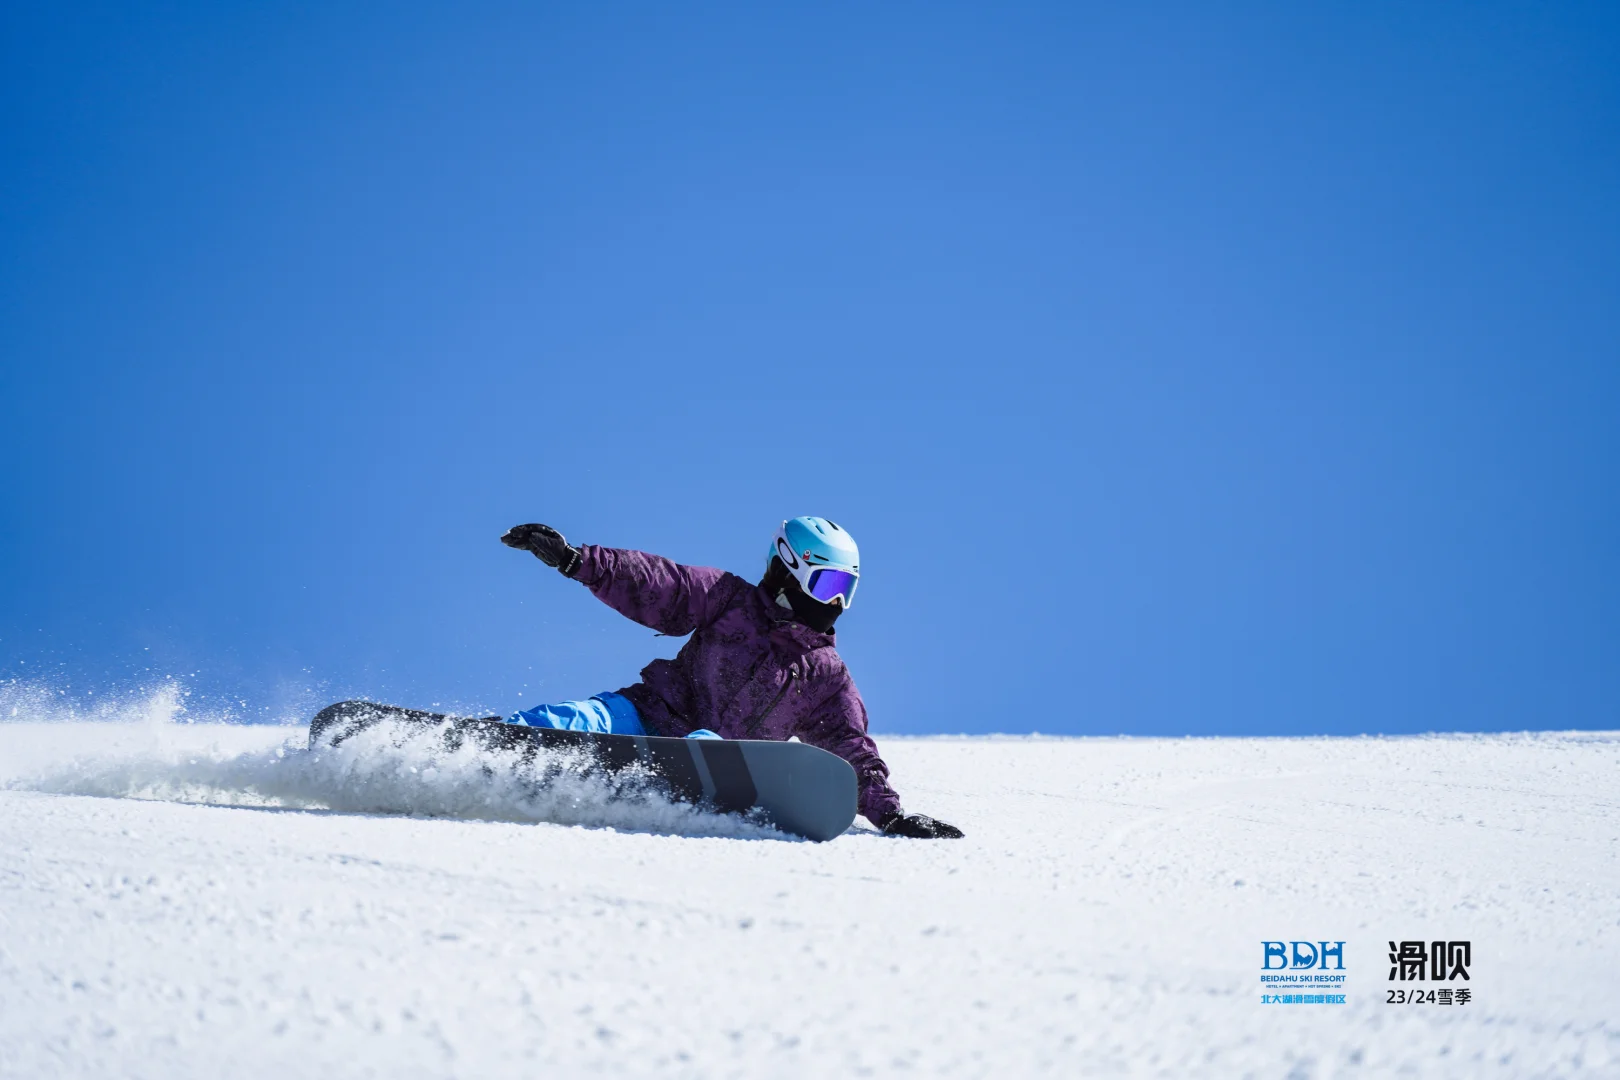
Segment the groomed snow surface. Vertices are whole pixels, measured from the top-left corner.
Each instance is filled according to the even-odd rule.
[[[906,804],[963,826],[965,842],[884,839],[864,824],[826,845],[783,839],[755,825],[649,799],[614,799],[585,779],[540,793],[466,759],[434,759],[379,743],[308,758],[298,729],[173,722],[174,699],[158,696],[145,719],[77,721],[25,706],[0,727],[0,1077],[515,1077],[612,1075],[734,1077],[1121,1075],[1160,1076],[1620,1076],[1620,734],[1560,734],[1379,739],[880,739]],[[1388,1005],[1388,939],[1471,941],[1470,979],[1468,1004]],[[1262,1003],[1263,941],[1344,940],[1344,1005]]]

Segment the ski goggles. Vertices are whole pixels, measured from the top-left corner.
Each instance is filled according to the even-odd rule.
[[[858,574],[839,569],[827,568],[816,568],[811,571],[805,589],[807,594],[821,603],[830,603],[835,599],[841,598],[843,608],[851,607],[854,592],[858,583]]]

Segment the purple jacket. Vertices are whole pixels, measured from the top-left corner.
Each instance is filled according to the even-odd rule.
[[[860,789],[859,810],[874,824],[901,805],[888,780],[888,771],[868,733],[864,703],[836,649],[834,633],[819,633],[795,621],[756,584],[719,569],[685,566],[644,552],[584,545],[581,564],[574,576],[607,604],[638,623],[670,636],[692,635],[673,660],[657,659],[641,670],[641,682],[618,691],[635,705],[649,733],[677,738],[706,727],[725,738],[786,740],[791,736],[839,755],[855,767]]]

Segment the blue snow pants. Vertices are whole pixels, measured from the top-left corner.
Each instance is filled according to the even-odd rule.
[[[606,734],[642,736],[646,734],[637,711],[631,701],[616,693],[606,692],[582,701],[568,701],[517,711],[506,722],[521,725]]]
[[[647,734],[632,702],[617,693],[605,692],[583,701],[568,701],[519,711],[507,718],[506,722],[520,725],[607,734],[642,736]],[[699,729],[688,734],[685,738],[720,739],[719,735],[708,729]]]

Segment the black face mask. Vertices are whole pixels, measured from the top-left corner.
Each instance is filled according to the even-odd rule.
[[[792,609],[795,620],[815,631],[822,633],[829,633],[843,609],[841,604],[826,604],[811,598],[800,589],[796,581],[782,592]]]
[[[843,610],[842,604],[829,604],[818,601],[804,593],[796,578],[789,572],[779,558],[774,558],[761,583],[772,596],[785,598],[791,610],[794,620],[819,633],[829,633]]]

